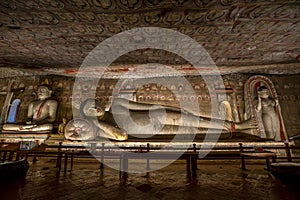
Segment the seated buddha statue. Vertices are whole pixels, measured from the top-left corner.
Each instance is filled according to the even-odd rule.
[[[26,132],[48,132],[52,131],[53,127],[53,122],[55,121],[57,108],[58,104],[56,100],[51,99],[52,92],[53,92],[50,86],[45,84],[38,86],[37,95],[38,99],[30,103],[28,107],[27,120],[25,124],[18,124],[8,123],[3,125],[3,131]]]

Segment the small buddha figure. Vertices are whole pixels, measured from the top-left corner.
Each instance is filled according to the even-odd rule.
[[[27,132],[48,132],[52,131],[53,127],[53,122],[55,121],[57,108],[58,104],[57,101],[50,98],[53,92],[50,86],[45,84],[39,86],[37,92],[37,96],[38,100],[31,102],[28,107],[27,119],[26,124],[4,124],[3,129],[4,131]]]
[[[60,134],[64,134],[65,128],[67,123],[67,119],[65,117],[64,119],[63,117],[62,122],[63,123],[59,124],[58,129],[58,133]]]

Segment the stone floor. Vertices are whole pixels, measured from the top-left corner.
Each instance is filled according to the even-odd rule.
[[[154,199],[185,199],[189,200],[196,199],[222,199],[227,200],[241,199],[245,200],[272,199],[284,199],[288,200],[299,199],[300,193],[300,186],[283,184],[272,176],[268,171],[264,170],[265,166],[263,163],[247,164],[247,171],[242,171],[238,162],[225,162],[207,161],[203,163],[198,163],[197,175],[187,176],[185,169],[185,164],[179,161],[159,170],[148,173],[121,175],[118,171],[105,167],[102,173],[99,169],[99,163],[91,160],[86,160],[83,162],[75,162],[73,170],[66,173],[56,174],[55,162],[48,160],[39,160],[36,164],[30,163],[30,168],[27,177],[25,181],[17,182],[5,183],[0,186],[0,199],[5,200],[13,200],[17,199],[26,200],[45,200],[91,199]]]

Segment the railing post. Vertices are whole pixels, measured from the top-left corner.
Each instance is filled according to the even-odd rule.
[[[245,164],[245,160],[243,155],[241,155],[241,163],[242,167],[241,165],[242,170],[246,170]],[[240,149],[241,154],[244,150],[243,145],[242,143],[241,143],[239,143]]]
[[[39,151],[39,145],[40,147],[39,140],[35,140],[37,147],[37,151]],[[37,162],[37,155],[34,155],[33,158],[32,162],[35,163]]]
[[[22,142],[18,142],[18,147],[16,151],[16,160],[17,162],[20,158],[20,143]]]
[[[128,170],[128,158],[126,153],[125,151],[122,155],[122,170],[123,172],[127,172]]]
[[[272,163],[275,163],[276,161],[276,155],[275,153],[272,157]]]
[[[285,142],[285,148],[288,162],[292,162],[292,159],[290,150],[289,143],[287,142]]]
[[[150,168],[150,162],[148,156],[147,158],[146,169],[149,170]],[[147,143],[147,153],[149,153],[150,149],[150,145],[151,144]]]
[[[62,142],[59,142],[58,153],[57,161],[56,165],[57,169],[57,173],[59,173],[61,169],[61,165],[62,155],[61,148],[62,150]]]
[[[142,145],[140,145],[138,149],[138,153],[142,153],[143,151]]]
[[[186,164],[187,174],[189,175],[191,172],[191,158],[189,154],[186,154]]]
[[[91,151],[93,155],[96,151],[96,143],[91,143]]]
[[[4,149],[3,154],[2,162],[5,162],[7,154],[7,151],[5,150]]]
[[[12,161],[14,156],[14,150],[13,150],[9,152],[8,161]]]
[[[269,157],[266,157],[266,161],[267,171],[270,171],[270,164]]]
[[[197,169],[197,157],[198,157],[196,153],[197,148],[196,150],[196,145],[194,142],[193,147],[193,152],[196,154],[192,155],[191,160],[192,171],[195,172]]]
[[[101,150],[101,158],[100,165],[100,169],[103,169],[104,167],[104,163],[103,165],[104,161],[104,147],[105,143],[102,143]]]
[[[72,150],[71,157],[71,164],[70,169],[72,170],[73,169],[73,165],[74,159],[73,160],[74,156],[74,150]]]
[[[64,162],[65,160],[64,165],[64,174],[66,174],[67,170],[68,154],[66,152],[65,154],[65,158]]]
[[[1,159],[3,151],[0,151],[0,161],[2,161],[2,157]],[[3,138],[0,142],[0,147],[2,147],[2,143],[4,143],[4,142]],[[0,127],[1,129],[1,125]],[[3,162],[4,162],[4,161],[3,160]]]

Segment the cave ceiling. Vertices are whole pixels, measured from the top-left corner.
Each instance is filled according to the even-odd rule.
[[[77,74],[85,59],[93,49],[104,41],[124,31],[129,31],[136,28],[155,27],[170,29],[193,39],[205,49],[222,74],[237,73],[295,74],[300,72],[300,38],[300,1],[292,0],[275,0],[271,1],[255,0],[172,0],[168,1],[156,0],[64,0],[2,0],[0,4],[0,43],[1,47],[0,56],[0,77],[39,74],[49,74],[69,76],[73,76]],[[107,78],[115,78],[129,71],[135,72],[136,67],[150,63],[158,63],[172,68],[185,75],[196,75],[200,71],[183,57],[175,53],[164,49],[144,48],[132,51],[117,57],[109,66],[105,72]],[[142,66],[140,76],[147,76],[152,73],[150,69],[161,75],[174,75],[171,70],[162,70],[153,66],[146,66],[144,72]],[[190,56],[196,51],[188,45],[179,49]],[[99,64],[89,68],[92,72],[98,70],[103,65]],[[157,38],[157,42],[161,44],[168,43]],[[128,36],[128,40],[137,38]],[[172,41],[175,46],[178,41]],[[120,40],[117,46],[124,41]]]

